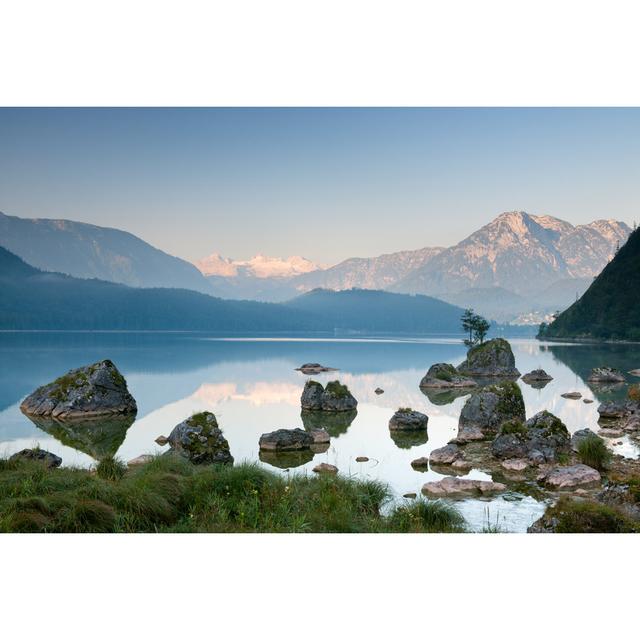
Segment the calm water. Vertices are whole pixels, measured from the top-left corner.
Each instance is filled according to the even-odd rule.
[[[348,386],[358,400],[358,412],[352,422],[338,419],[330,428],[333,437],[328,451],[304,459],[259,461],[267,467],[280,473],[307,473],[321,461],[337,465],[341,473],[386,481],[397,495],[419,490],[424,482],[444,477],[434,471],[420,472],[413,470],[409,462],[443,445],[456,435],[458,416],[466,398],[428,397],[419,390],[418,383],[432,362],[461,362],[466,351],[458,339],[427,339],[423,338],[322,340],[312,339],[222,339],[190,334],[111,334],[1,333],[0,338],[0,453],[5,455],[36,444],[61,456],[66,465],[90,466],[99,457],[115,453],[126,461],[143,453],[165,450],[153,442],[158,435],[168,435],[172,427],[196,411],[209,410],[216,414],[236,460],[259,460],[258,441],[262,433],[276,429],[302,426],[299,398],[307,377],[293,369],[304,362],[317,361],[340,370],[313,377],[324,382],[337,377]],[[106,358],[112,359],[127,378],[130,390],[138,402],[138,419],[128,428],[120,428],[97,444],[75,434],[48,434],[19,413],[20,400],[34,389],[72,368]],[[584,383],[591,367],[607,364],[626,371],[640,367],[640,346],[544,344],[534,340],[512,339],[517,366],[522,373],[541,366],[555,379],[543,389],[534,389],[520,381],[528,417],[545,408],[562,418],[571,432],[588,426],[597,431],[597,404],[604,399],[623,397],[626,388],[594,389]],[[471,525],[478,529],[497,520],[504,530],[522,531],[543,512],[545,505],[529,497],[509,495],[488,500],[471,499],[456,503]],[[429,415],[428,440],[393,441],[388,428],[389,417],[400,406],[409,406]],[[596,401],[591,404],[560,398],[561,393],[575,390]],[[633,444],[624,438],[613,450],[631,457],[639,455]],[[488,475],[473,469],[468,477],[489,479]],[[368,463],[355,463],[357,455],[371,458]],[[373,392],[377,386],[386,390],[380,397]],[[271,464],[297,466],[289,471]]]

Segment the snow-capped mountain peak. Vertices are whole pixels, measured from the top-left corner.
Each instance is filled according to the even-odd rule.
[[[195,266],[206,276],[221,276],[225,277],[241,275],[246,275],[258,278],[286,278],[318,270],[321,267],[301,256],[291,256],[285,259],[258,254],[248,260],[234,260],[222,257],[215,253],[207,257],[195,262]]]

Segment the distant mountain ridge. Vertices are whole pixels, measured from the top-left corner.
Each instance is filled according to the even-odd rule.
[[[194,263],[204,276],[218,276],[231,277],[241,275],[259,278],[277,278],[290,277],[319,270],[319,266],[301,256],[291,256],[285,259],[258,254],[250,259],[244,261],[225,258],[215,253]]]
[[[6,215],[0,212],[0,246],[10,251],[38,269],[66,274],[79,278],[95,278],[136,287],[154,287],[185,288],[207,293],[211,291],[208,282],[191,263],[158,250],[134,235],[124,231],[60,219],[29,219]]]
[[[224,300],[190,290],[169,288],[133,288],[125,285],[93,279],[78,279],[64,274],[40,271],[0,246],[0,330],[81,330],[204,331],[246,335],[254,333],[311,332],[332,333],[336,330],[349,332],[428,333],[457,333],[461,309],[433,298],[395,294],[381,291],[357,290],[340,292],[315,290],[285,304],[235,300]]]

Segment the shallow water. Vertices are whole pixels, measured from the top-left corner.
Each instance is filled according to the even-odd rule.
[[[126,460],[147,453],[166,450],[153,442],[158,435],[168,435],[172,427],[196,411],[209,410],[216,414],[236,460],[259,460],[258,441],[263,432],[301,426],[300,395],[307,376],[293,369],[304,362],[320,362],[340,370],[312,377],[323,382],[337,378],[346,383],[359,402],[357,414],[351,423],[331,424],[332,438],[330,449],[309,459],[260,461],[264,466],[280,473],[307,473],[320,461],[337,465],[342,474],[384,480],[398,496],[411,491],[419,493],[423,482],[444,477],[435,471],[418,472],[409,463],[443,445],[456,435],[458,416],[466,398],[428,398],[417,385],[429,366],[436,362],[460,363],[466,350],[458,338],[316,339],[310,338],[232,339],[190,334],[126,334],[1,333],[0,338],[0,453],[6,455],[36,444],[61,456],[66,465],[91,466],[99,456],[114,453]],[[118,428],[98,445],[40,429],[18,411],[21,399],[34,389],[72,368],[106,358],[112,359],[125,376],[138,405],[138,417],[130,427]],[[590,387],[584,382],[592,366],[611,365],[626,371],[640,367],[640,345],[603,345],[553,344],[517,338],[511,341],[520,373],[543,367],[555,379],[541,390],[517,381],[523,392],[528,417],[545,408],[560,417],[571,432],[588,426],[597,432],[597,405],[604,399],[625,397],[626,386],[610,389]],[[475,530],[497,523],[503,531],[523,531],[544,511],[544,505],[527,496],[508,496],[485,500],[470,499],[456,504]],[[389,417],[399,407],[409,406],[429,415],[428,441],[393,441],[388,428]],[[638,450],[627,438],[608,441],[615,452],[637,458]],[[592,404],[561,398],[560,393],[579,390]],[[490,479],[487,474],[473,469],[467,477]],[[370,462],[356,463],[356,456],[368,456]],[[287,471],[270,463],[283,466],[303,463]],[[386,392],[378,396],[373,391],[378,386]],[[629,382],[639,380],[628,375]]]

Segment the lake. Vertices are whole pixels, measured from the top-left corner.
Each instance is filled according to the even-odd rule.
[[[459,337],[341,338],[225,338],[198,334],[110,333],[0,333],[0,452],[3,456],[36,444],[61,456],[65,465],[89,467],[100,457],[115,454],[126,461],[141,454],[165,451],[153,441],[195,412],[206,410],[215,413],[236,461],[251,460],[279,473],[309,473],[320,461],[337,465],[341,474],[386,481],[399,500],[405,492],[418,492],[426,481],[444,477],[433,470],[415,471],[409,463],[446,443],[456,435],[458,417],[467,396],[427,396],[417,386],[430,365],[436,362],[460,363],[467,352]],[[543,367],[555,379],[540,390],[518,381],[524,396],[528,417],[545,408],[559,417],[572,432],[588,426],[597,432],[598,402],[625,397],[626,385],[608,389],[590,387],[585,381],[592,367],[609,364],[626,372],[640,367],[640,345],[600,345],[544,343],[531,339],[510,339],[520,373]],[[107,358],[112,359],[126,378],[139,407],[136,421],[97,444],[80,435],[43,431],[21,413],[18,405],[27,394],[72,368]],[[356,417],[336,417],[328,428],[332,436],[330,448],[324,453],[273,459],[259,454],[258,441],[261,434],[279,428],[301,427],[300,396],[307,376],[293,369],[305,362],[318,362],[340,370],[312,377],[324,383],[336,378],[347,385],[359,402]],[[523,495],[510,493],[490,499],[468,499],[455,503],[474,530],[498,523],[503,531],[523,531],[544,512],[545,504]],[[429,415],[428,438],[392,438],[387,423],[397,407],[411,407]],[[615,452],[638,458],[638,448],[626,437],[608,442]],[[562,392],[578,391],[593,404],[561,398]],[[472,469],[468,478],[491,479],[486,473]],[[355,462],[357,456],[368,456],[369,462]],[[380,396],[373,392],[378,386],[385,390]]]

